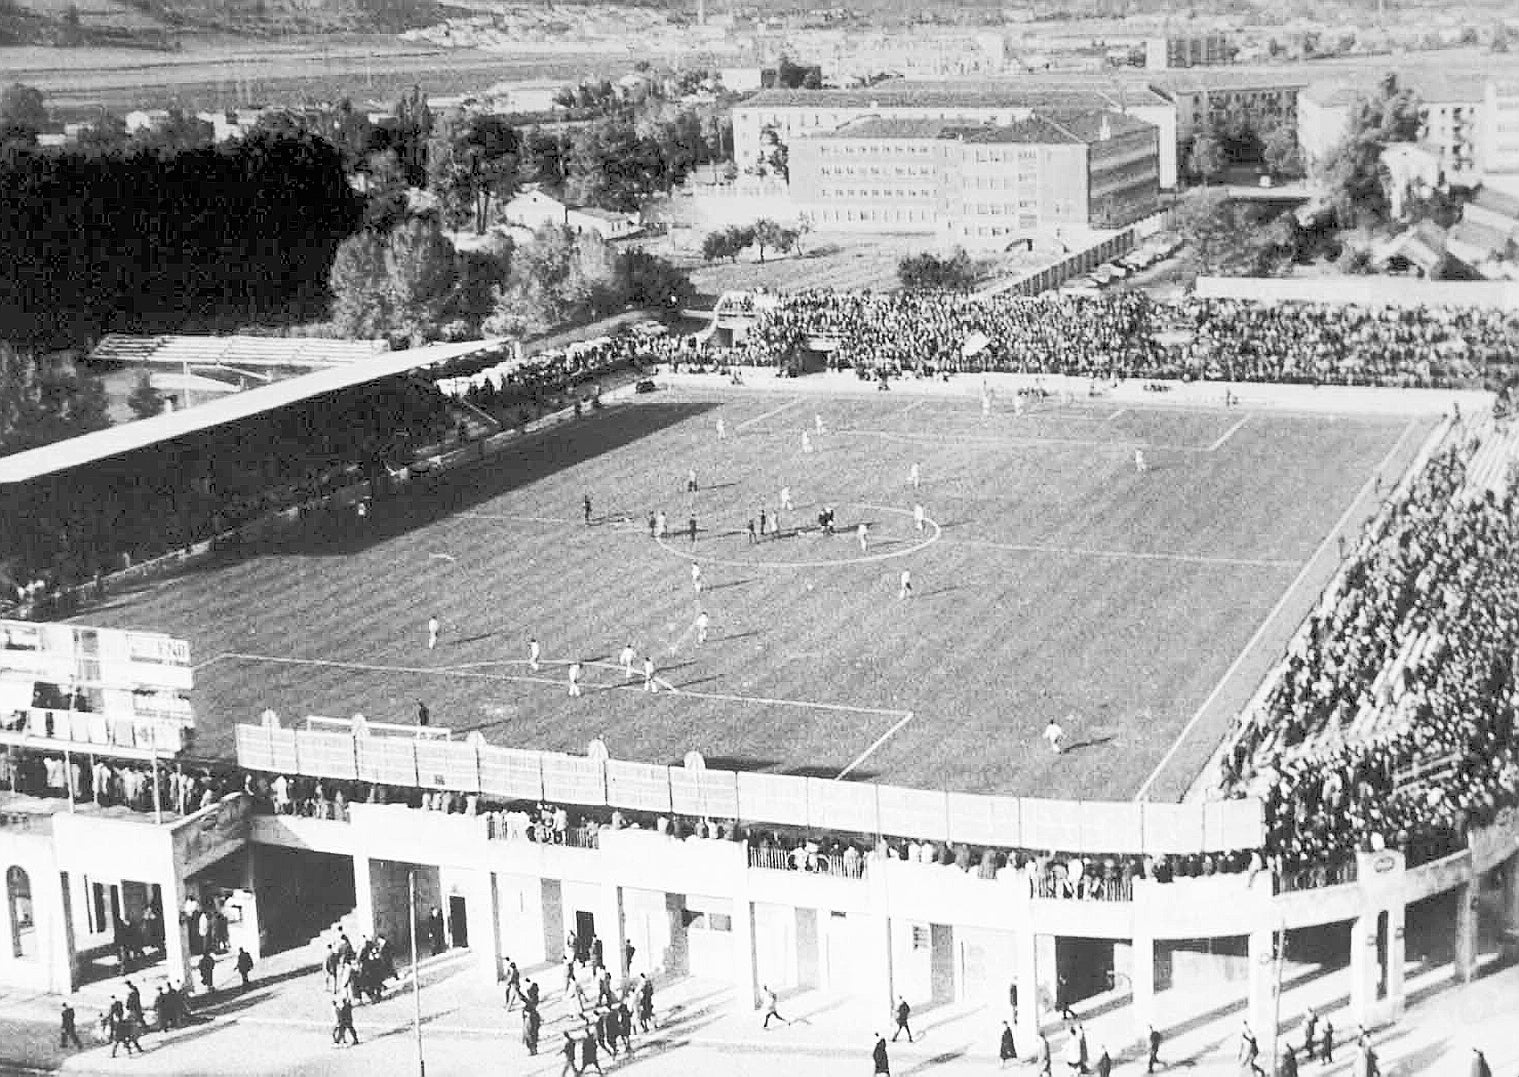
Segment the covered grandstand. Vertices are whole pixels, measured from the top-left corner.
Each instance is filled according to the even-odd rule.
[[[12,584],[41,579],[52,591],[215,536],[266,513],[306,502],[332,489],[385,474],[409,462],[416,450],[484,419],[477,414],[464,415],[435,389],[423,372],[463,356],[497,347],[497,342],[477,341],[378,354],[211,401],[201,406],[111,428],[0,459],[0,546]]]

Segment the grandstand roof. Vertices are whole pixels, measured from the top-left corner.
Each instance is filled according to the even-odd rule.
[[[434,345],[375,355],[357,363],[323,369],[177,411],[129,423],[0,458],[0,485],[24,482],[265,413],[297,403],[416,369],[436,365],[474,352],[500,346],[503,342],[496,340]]]
[[[181,365],[202,365],[223,364],[246,367],[267,366],[331,366],[348,364],[387,351],[388,347],[383,340],[352,340],[306,337],[277,338],[240,335],[208,336],[165,335],[144,337],[109,333],[88,356],[92,360]]]

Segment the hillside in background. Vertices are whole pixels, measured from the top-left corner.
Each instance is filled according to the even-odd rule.
[[[428,0],[0,0],[0,45],[102,46],[109,45],[168,50],[179,49],[182,36],[217,33],[268,39],[300,34],[392,34],[438,22],[459,10]]]

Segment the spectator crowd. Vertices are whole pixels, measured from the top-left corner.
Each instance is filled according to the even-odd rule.
[[[762,308],[741,350],[726,352],[725,359],[761,365],[785,364],[796,349],[819,337],[835,344],[827,361],[836,368],[853,368],[864,376],[996,371],[1080,376],[1498,389],[1513,380],[1519,350],[1519,312],[1457,308],[1376,308],[1296,303],[1259,304],[1235,299],[1192,297],[1165,303],[1135,291],[1096,297],[1017,297],[907,292],[891,294],[850,293],[816,290],[773,297]]]
[[[1288,867],[1306,867],[1392,847],[1402,850],[1415,864],[1464,848],[1467,831],[1519,802],[1519,742],[1515,729],[1515,637],[1519,630],[1519,529],[1511,479],[1503,496],[1468,488],[1467,467],[1476,446],[1469,442],[1440,451],[1368,527],[1343,568],[1340,585],[1301,632],[1259,710],[1247,716],[1227,743],[1220,771],[1225,792],[1259,794],[1266,804],[1267,844]]]

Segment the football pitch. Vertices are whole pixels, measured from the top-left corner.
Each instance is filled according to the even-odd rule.
[[[1374,474],[1386,489],[1416,453],[1433,421],[1392,416],[1046,403],[1019,417],[1002,401],[986,416],[975,398],[793,396],[712,388],[642,396],[525,440],[474,468],[449,473],[337,529],[312,527],[254,551],[110,598],[78,621],[169,632],[193,643],[198,756],[232,757],[232,727],[273,707],[288,724],[309,714],[411,723],[422,700],[436,725],[482,733],[492,744],[580,753],[599,734],[616,758],[672,764],[694,748],[712,765],[965,791],[1084,799],[1179,798],[1333,570],[1341,530],[1351,535],[1375,503]],[[780,535],[750,542],[747,521],[776,514],[783,485],[792,492]],[[1051,717],[1065,725],[1068,750],[1057,756],[1038,738]],[[617,662],[625,644],[637,649],[639,673],[629,682]],[[582,697],[568,696],[567,664],[582,661]],[[670,534],[651,538],[648,514],[666,512]],[[655,659],[657,692],[643,690],[643,656]],[[835,509],[837,534],[820,533],[817,512]],[[528,666],[529,638],[542,645],[540,669]],[[428,649],[428,617],[441,621],[438,646]],[[902,571],[911,571],[912,595],[899,598]],[[705,643],[695,627],[700,611],[711,618]],[[696,469],[699,491],[686,494],[687,469]]]

